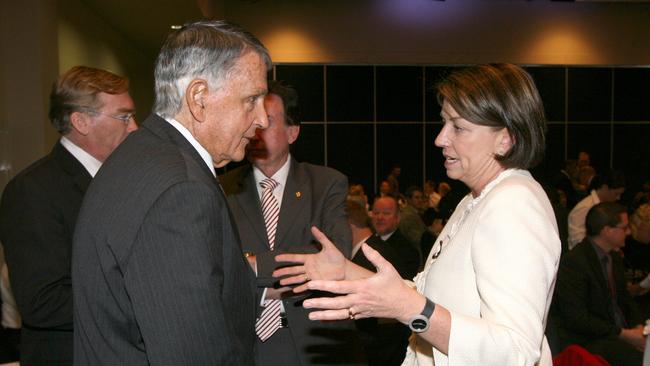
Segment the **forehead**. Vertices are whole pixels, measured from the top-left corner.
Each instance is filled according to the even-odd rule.
[[[394,200],[385,198],[379,198],[381,199],[377,199],[377,200],[373,206],[373,211],[376,210],[388,211],[386,210],[394,211],[396,208],[396,204]]]
[[[134,103],[128,92],[117,94],[111,94],[103,92],[97,93],[97,101],[100,107],[103,108],[121,111],[129,111],[134,109]]]
[[[237,90],[234,92],[247,94],[252,93],[259,93],[266,92],[267,85],[266,78],[266,65],[260,55],[252,51],[247,51],[239,57],[228,73],[228,77],[224,80],[225,88],[231,87]]]
[[[276,115],[283,114],[284,108],[282,98],[277,95],[273,94],[267,94],[264,100],[264,104],[268,114],[274,114]]]

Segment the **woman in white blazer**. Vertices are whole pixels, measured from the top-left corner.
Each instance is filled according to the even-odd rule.
[[[417,336],[412,336],[404,365],[552,365],[550,350],[544,336],[545,325],[552,296],[561,249],[554,213],[543,190],[526,169],[538,163],[543,156],[546,127],[542,103],[531,77],[520,67],[509,64],[493,64],[472,67],[454,72],[438,86],[438,100],[442,107],[443,128],[434,142],[442,148],[447,176],[465,183],[471,191],[459,204],[429,254],[424,271],[416,276],[413,283],[402,281],[389,263],[367,245],[363,246],[364,253],[378,268],[377,274],[368,272],[343,259],[320,232],[313,230],[325,249],[317,255],[282,255],[278,259],[303,264],[279,270],[278,275],[295,275],[281,282],[288,283],[309,280],[295,291],[307,289],[328,291],[346,295],[333,298],[319,298],[304,300],[304,307],[324,310],[311,312],[310,318],[316,320],[374,317],[393,318],[410,326]]]

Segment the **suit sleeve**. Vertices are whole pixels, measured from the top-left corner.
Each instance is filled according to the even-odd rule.
[[[540,358],[546,317],[552,294],[560,251],[560,243],[552,214],[548,212],[541,198],[523,184],[506,184],[493,190],[478,217],[478,223],[474,235],[471,252],[476,279],[477,290],[480,295],[480,318],[468,316],[452,311],[449,351],[449,364],[516,365],[535,365]]]
[[[172,187],[162,194],[148,212],[133,247],[125,275],[125,282],[149,357],[152,365],[210,364],[231,364],[236,353],[231,335],[233,326],[226,315],[222,294],[224,277],[223,255],[225,246],[238,244],[224,241],[224,223],[228,214],[225,201],[219,199],[214,191],[199,183],[181,183]]]
[[[330,239],[347,258],[350,258],[352,245],[352,241],[351,234],[345,211],[345,206],[348,185],[346,177],[338,172],[332,179],[324,180],[331,182],[322,188],[313,190],[313,194],[320,196],[314,198],[314,207],[319,207],[321,208],[311,212],[312,218],[310,225],[315,225]],[[257,264],[258,286],[270,287],[277,280],[272,277],[271,273],[279,265],[274,261],[274,257],[281,252],[269,251],[257,253]],[[296,245],[291,249],[295,252],[308,253],[316,252],[316,247],[312,244],[316,240],[312,238],[312,243],[291,243]],[[321,182],[317,182],[314,186],[318,187]],[[315,176],[311,179],[319,179],[319,177]],[[305,228],[307,232],[311,228]]]
[[[348,184],[347,178],[341,174],[337,174],[333,182],[324,193],[325,195],[322,212],[320,214],[320,222],[314,222],[313,224],[318,226],[320,223],[320,228],[348,259],[351,257],[352,239],[345,209],[345,205],[347,196]]]
[[[61,209],[56,207],[56,203],[46,194],[44,189],[30,182],[13,182],[6,187],[3,197],[0,212],[2,242],[5,248],[7,262],[9,269],[11,286],[24,323],[44,328],[67,330],[72,330],[72,296],[70,267],[71,255],[71,224],[65,222],[66,218]]]

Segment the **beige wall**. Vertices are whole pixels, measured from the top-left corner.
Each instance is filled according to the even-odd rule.
[[[83,65],[106,69],[130,79],[130,92],[135,102],[139,118],[144,118],[149,112],[153,95],[153,84],[152,56],[144,54],[140,49],[94,11],[86,6],[79,0],[59,0],[57,32],[58,36],[58,48],[59,72],[63,72],[76,65]]]
[[[255,2],[236,0],[226,0],[226,17],[243,25],[262,40],[271,52],[274,62],[429,64],[477,63],[503,61],[526,64],[650,65],[650,2],[552,2],[548,0],[448,0],[443,2],[428,0],[284,0]]]
[[[60,73],[75,65],[84,65],[108,69],[118,74],[129,77],[131,84],[131,91],[140,117],[146,116],[149,112],[153,98],[152,83],[152,57],[144,55],[138,48],[79,0],[26,0],[22,1],[2,1],[0,16],[0,115],[0,192],[11,177],[48,152],[59,136],[48,120],[49,96],[52,84]]]
[[[56,4],[50,1],[32,0],[23,1],[0,1],[0,85],[0,150],[0,191],[4,186],[10,177],[40,156],[52,146],[49,141],[51,129],[47,116],[47,97],[50,91],[51,82],[57,73]]]

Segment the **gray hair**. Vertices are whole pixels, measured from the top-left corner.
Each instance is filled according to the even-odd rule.
[[[227,78],[229,73],[236,62],[244,53],[251,51],[260,55],[269,70],[271,66],[271,61],[268,51],[257,38],[239,26],[225,21],[199,21],[185,25],[179,30],[175,31],[168,35],[156,60],[155,73],[155,99],[154,112],[163,117],[170,118],[174,116],[179,112],[182,105],[182,98],[190,81],[196,78],[205,78],[213,88],[219,88],[222,81]]]

